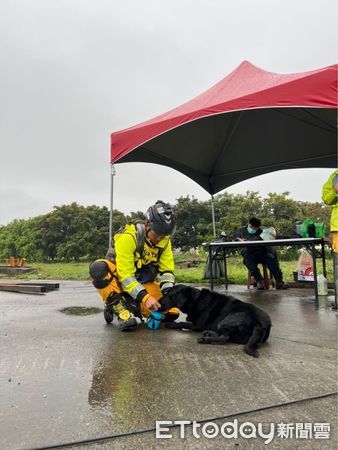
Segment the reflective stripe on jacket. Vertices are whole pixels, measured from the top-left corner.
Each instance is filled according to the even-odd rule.
[[[334,171],[327,181],[323,186],[322,191],[322,199],[325,204],[332,207],[331,219],[330,224],[330,231],[338,231],[338,196],[334,189],[333,182],[335,177],[338,176],[338,170]]]
[[[157,273],[161,273],[160,278],[165,277],[164,279],[160,279],[160,284],[171,282],[172,286],[174,283],[174,261],[171,243],[169,237],[164,237],[155,247],[145,239],[141,254],[137,252],[137,231],[135,225],[130,224],[125,226],[123,232],[115,234],[114,238],[116,258],[116,265],[118,278],[123,290],[129,294],[135,299],[140,301],[147,293],[143,286],[137,279],[137,273],[141,268],[150,264],[154,264],[157,269]]]

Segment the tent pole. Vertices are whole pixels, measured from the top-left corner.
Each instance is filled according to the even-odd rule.
[[[213,233],[214,238],[216,238],[216,234],[215,221],[215,216],[214,201],[214,197],[215,196],[211,195],[211,201],[212,217]]]
[[[114,165],[111,162],[111,166],[110,185],[110,209],[109,228],[109,240],[108,253],[110,253],[112,249],[112,236],[113,232],[112,229],[113,209],[113,183],[116,172]]]

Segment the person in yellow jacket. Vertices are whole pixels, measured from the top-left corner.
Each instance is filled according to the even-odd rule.
[[[137,324],[136,319],[132,315],[130,310],[142,317],[149,317],[150,313],[160,308],[159,300],[174,284],[174,261],[170,237],[174,233],[176,226],[176,217],[170,205],[158,200],[153,206],[149,207],[146,214],[147,218],[146,223],[127,224],[121,232],[117,232],[114,236],[114,256],[113,261],[106,259],[98,259],[90,265],[89,270],[93,283],[105,304],[104,315],[107,323],[111,323],[115,314],[118,318],[121,331],[134,328]],[[165,317],[165,321],[174,321],[179,315],[178,308],[172,308]]]
[[[338,296],[338,170],[335,170],[323,186],[322,191],[322,199],[325,204],[331,206],[332,208],[330,223],[330,229],[332,236],[333,264],[334,270],[335,301],[334,309],[337,310]]]
[[[332,234],[332,248],[335,253],[338,253],[338,170],[335,170],[323,186],[322,191],[322,199],[325,204],[331,206],[332,210],[330,224],[330,230]]]

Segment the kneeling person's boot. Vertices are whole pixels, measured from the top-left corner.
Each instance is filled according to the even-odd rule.
[[[117,293],[112,294],[114,295],[110,295],[107,301],[104,313],[106,321],[108,323],[106,315],[108,315],[108,319],[110,317],[111,311],[117,315],[119,324],[121,331],[126,331],[131,329],[137,326],[137,321],[132,315],[123,305],[122,300],[122,296]],[[107,313],[106,312],[107,309]]]
[[[113,321],[114,316],[114,312],[113,309],[112,304],[108,303],[108,300],[105,304],[104,311],[104,317],[108,325],[109,324]]]

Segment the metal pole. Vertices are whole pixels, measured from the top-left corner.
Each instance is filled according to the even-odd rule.
[[[109,254],[112,250],[112,236],[113,232],[112,228],[113,210],[113,183],[116,172],[114,165],[111,162],[111,166],[110,185],[110,209],[109,228],[109,240],[108,252]]]
[[[212,217],[213,233],[214,238],[216,238],[216,234],[215,221],[215,217],[214,202],[214,198],[212,194],[211,196],[211,201]]]
[[[318,288],[317,275],[316,256],[316,251],[315,244],[316,243],[312,242],[311,247],[311,252],[313,259],[313,272],[314,278],[315,296],[315,304],[317,308],[319,303],[318,294]]]
[[[209,254],[209,258],[210,276],[210,290],[213,290],[213,261],[212,248],[209,244],[209,250],[208,248]]]

